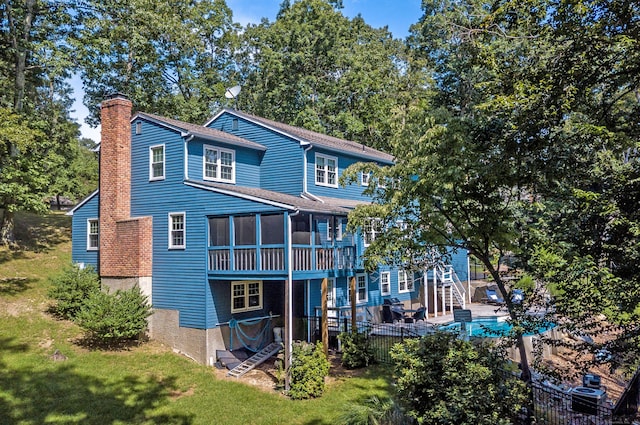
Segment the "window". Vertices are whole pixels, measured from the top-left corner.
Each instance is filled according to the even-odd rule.
[[[371,177],[371,173],[367,172],[362,172],[361,175],[361,184],[364,186],[370,185],[369,184]]]
[[[238,130],[238,118],[233,118],[232,121],[232,130]]]
[[[227,150],[205,145],[204,148],[203,164],[204,170],[204,180],[209,180],[235,183],[235,152],[231,150]]]
[[[229,221],[229,217],[214,217],[209,219],[209,246],[230,246],[230,236]]]
[[[262,282],[252,282],[249,281],[245,282],[232,282],[231,287],[231,312],[235,313],[254,310],[258,310],[262,308]]]
[[[138,135],[142,133],[142,124],[139,120],[135,125],[135,134]]]
[[[234,228],[234,241],[235,245],[256,245],[256,217],[252,215],[253,216],[237,216],[233,218]]]
[[[160,180],[164,179],[165,175],[165,160],[164,145],[159,145],[150,147],[150,180]]]
[[[362,303],[367,302],[367,279],[366,274],[356,274],[356,303]],[[348,281],[348,298],[350,303],[351,297],[351,287]]]
[[[87,250],[99,250],[99,223],[98,219],[87,219]]]
[[[390,284],[390,272],[381,272],[380,277],[380,285],[381,295],[390,295],[391,291]]]
[[[400,293],[413,291],[413,276],[405,271],[401,269],[398,273],[398,290]]]
[[[169,213],[169,249],[181,249],[185,248],[186,244],[185,237],[185,213]]]
[[[364,226],[363,233],[364,246],[366,247],[370,245],[375,239],[377,234],[380,233],[380,220],[376,219],[369,219]]]
[[[261,215],[260,219],[261,225],[261,244],[284,244],[284,214],[274,214],[272,215]]]
[[[337,176],[338,169],[337,168],[337,158],[335,157],[318,154],[317,153],[315,159],[316,169],[316,184],[323,186],[338,187]]]
[[[342,219],[337,217],[330,217],[327,222],[327,240],[331,241],[333,238],[335,232],[335,241],[342,241]]]

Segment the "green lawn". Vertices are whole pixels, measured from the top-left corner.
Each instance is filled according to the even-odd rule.
[[[371,368],[360,376],[335,380],[321,399],[303,401],[292,401],[281,395],[267,392],[241,383],[217,379],[212,369],[195,363],[154,342],[116,352],[87,349],[78,343],[82,334],[74,324],[52,318],[47,312],[47,277],[56,274],[70,262],[69,218],[57,213],[43,218],[21,214],[16,230],[24,249],[11,251],[0,247],[0,424],[172,424],[336,424],[338,418],[348,407],[373,395],[386,396],[390,390],[388,374],[383,368]],[[55,362],[50,356],[58,349],[68,359]]]

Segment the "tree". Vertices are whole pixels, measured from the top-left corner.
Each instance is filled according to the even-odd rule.
[[[85,104],[93,113],[88,120],[91,124],[98,124],[99,118],[97,107],[108,93],[121,92],[129,96],[137,109],[191,122],[202,122],[210,116],[221,100],[234,67],[231,58],[234,49],[236,25],[232,23],[231,11],[223,0],[151,2],[145,0],[107,1],[87,1],[88,8],[81,9],[82,30],[74,43],[82,70],[82,77],[85,88]]]
[[[407,101],[412,82],[405,73],[407,57],[402,42],[393,38],[387,28],[373,29],[359,16],[352,19],[343,16],[333,2],[322,0],[303,0],[283,3],[274,23],[264,20],[261,24],[248,26],[243,33],[243,44],[238,61],[241,66],[243,91],[239,100],[240,107],[252,113],[268,118],[381,148],[386,149],[392,115],[395,108]],[[413,96],[419,97],[421,87],[414,87]]]
[[[399,403],[406,409],[406,413],[420,423],[430,424],[481,425],[506,424],[515,423],[521,409],[526,403],[526,389],[521,381],[509,374],[506,362],[487,347],[481,346],[474,347],[472,343],[457,338],[455,334],[440,332],[417,339],[408,339],[392,348],[391,355],[394,361],[394,372],[396,376],[396,387]]]
[[[3,89],[0,95],[0,105],[4,119],[1,124],[0,163],[0,244],[13,243],[13,214],[20,209],[40,212],[45,209],[44,199],[48,193],[50,178],[64,161],[64,154],[69,143],[76,141],[77,125],[71,122],[68,113],[70,107],[69,88],[65,81],[72,69],[71,54],[65,41],[74,24],[70,3],[39,0],[16,1],[6,0],[0,4],[0,20],[3,30],[0,34],[0,85]]]
[[[552,270],[549,266],[568,264],[578,255],[571,275],[565,273],[560,280],[574,287],[559,288],[573,295],[580,287],[588,291],[581,297],[566,296],[553,298],[555,310],[555,319],[572,328],[589,325],[578,310],[606,313],[621,290],[630,295],[625,304],[637,306],[637,292],[613,278],[626,266],[619,265],[592,275],[589,286],[580,286],[575,279],[577,272],[613,264],[611,245],[606,256],[582,248],[595,248],[612,235],[613,228],[602,223],[617,222],[621,208],[609,209],[612,195],[635,190],[631,173],[602,198],[602,178],[610,179],[616,163],[637,144],[637,81],[631,70],[638,69],[637,23],[630,17],[637,16],[637,4],[598,2],[506,2],[490,5],[478,0],[423,1],[424,16],[413,28],[409,43],[415,55],[424,61],[424,71],[433,77],[429,98],[408,111],[406,122],[398,127],[392,150],[397,162],[394,167],[374,168],[374,178],[389,180],[384,188],[371,185],[366,190],[373,195],[376,203],[356,209],[349,219],[354,229],[375,218],[384,231],[367,250],[368,263],[384,261],[397,264],[438,261],[448,247],[465,249],[482,262],[501,291],[515,327],[522,361],[522,377],[526,380],[530,375],[521,333],[536,319],[526,314],[527,306],[514,304],[500,270],[506,255],[516,258],[518,268],[539,277]],[[626,237],[624,261],[632,261],[636,238],[633,220],[614,233]],[[527,302],[545,302],[533,289],[546,290],[553,280],[540,279],[539,286],[528,288]],[[584,210],[583,200],[596,196],[605,202],[592,211]],[[372,168],[371,163],[352,168],[346,178],[354,178],[357,172]],[[536,257],[543,247],[554,257]],[[586,218],[595,227],[583,229]],[[594,301],[603,295],[602,303]]]

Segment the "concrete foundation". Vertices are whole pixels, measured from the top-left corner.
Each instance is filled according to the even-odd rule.
[[[151,299],[151,287],[152,277],[101,277],[101,282],[103,289],[108,289],[108,291],[112,293],[118,290],[129,290],[137,286],[139,287],[142,293]]]
[[[150,337],[170,347],[176,352],[186,356],[201,364],[212,365],[216,362],[216,350],[221,350],[226,349],[225,338],[220,328],[206,329],[199,329],[183,327],[179,326],[179,313],[177,310],[155,309],[149,321],[149,329]]]

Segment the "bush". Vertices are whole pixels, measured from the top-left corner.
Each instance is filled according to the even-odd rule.
[[[518,414],[526,402],[527,396],[525,384],[513,376],[503,372],[507,365],[504,359],[487,346],[474,346],[471,342],[458,339],[454,334],[439,332],[419,339],[411,339],[395,345],[390,352],[395,363],[396,385],[398,400],[406,410],[407,414],[419,423],[429,423],[467,425],[504,425],[516,422]]]
[[[325,378],[329,372],[330,364],[323,351],[322,345],[319,341],[315,346],[311,344],[301,343],[294,344],[292,354],[293,359],[291,364],[290,371],[291,380],[289,394],[292,399],[304,399],[320,397],[325,389]]]
[[[147,319],[151,313],[151,307],[147,301],[147,297],[141,294],[139,287],[124,291],[119,290],[112,294],[99,291],[90,294],[76,318],[79,325],[88,332],[91,338],[107,343],[137,338],[147,328]]]
[[[352,369],[368,366],[374,362],[374,352],[370,344],[368,336],[363,333],[354,332],[348,333],[340,333],[339,337],[342,348],[342,357],[341,361],[343,366]]]
[[[48,294],[56,303],[50,308],[53,313],[67,319],[74,320],[85,302],[91,294],[100,293],[100,284],[98,276],[91,266],[82,269],[74,265],[65,269],[60,275],[55,277],[50,280],[52,286]]]

